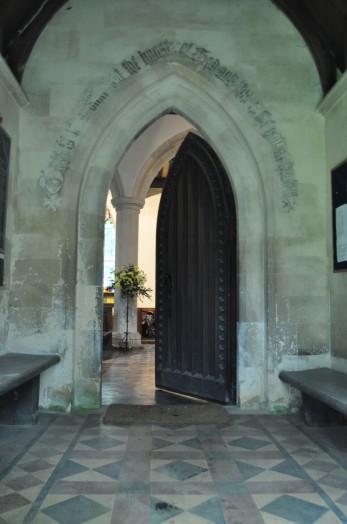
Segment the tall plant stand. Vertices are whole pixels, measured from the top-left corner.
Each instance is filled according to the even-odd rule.
[[[127,294],[126,299],[125,317],[126,323],[126,331],[124,332],[124,336],[122,339],[120,349],[122,351],[128,351],[133,348],[132,347],[132,341],[130,336],[129,335],[129,331],[128,327],[129,323],[129,297]]]

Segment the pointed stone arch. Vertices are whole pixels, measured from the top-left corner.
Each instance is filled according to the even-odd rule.
[[[167,112],[173,111],[185,117],[204,137],[216,151],[229,177],[236,201],[239,245],[238,250],[239,296],[238,343],[238,397],[241,405],[247,405],[249,399],[256,396],[260,402],[264,401],[266,393],[266,287],[265,276],[267,227],[265,198],[261,173],[271,165],[265,144],[257,139],[254,129],[238,110],[232,100],[226,98],[226,91],[218,88],[196,74],[190,74],[189,69],[178,64],[162,64],[133,82],[128,90],[116,93],[112,105],[115,109],[112,114],[105,112],[104,122],[98,115],[99,131],[97,138],[89,136],[81,148],[85,152],[85,162],[77,206],[77,271],[74,364],[74,394],[73,405],[78,408],[97,406],[100,398],[100,373],[102,298],[102,257],[104,209],[107,191],[113,178],[119,176],[116,167],[136,136],[157,119]],[[128,197],[138,198],[143,190],[145,174],[143,170],[131,180],[117,180],[116,187]],[[253,367],[243,365],[251,358],[249,343],[251,337],[257,348],[257,355]],[[256,159],[256,154],[264,159],[262,166]],[[256,376],[256,388],[252,388]]]

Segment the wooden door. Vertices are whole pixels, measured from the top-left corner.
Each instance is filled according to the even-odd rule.
[[[234,200],[228,176],[212,148],[201,137],[189,132],[173,162],[164,187],[158,214],[157,234],[156,317],[156,386],[186,394],[225,403],[236,403],[236,397],[236,221]]]

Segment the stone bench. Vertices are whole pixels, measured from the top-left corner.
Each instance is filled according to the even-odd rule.
[[[15,353],[6,353],[0,355],[0,424],[33,424],[37,423],[38,413],[40,374],[47,369],[61,361],[59,355],[46,355]]]
[[[320,368],[298,371],[281,371],[279,375],[280,379],[285,382],[298,389],[302,392],[303,412],[304,421],[309,426],[323,426],[346,425],[347,421],[347,374],[339,371],[328,368]]]

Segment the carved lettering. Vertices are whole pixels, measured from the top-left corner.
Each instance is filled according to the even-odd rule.
[[[218,67],[220,66],[220,62],[219,60],[214,58],[215,57],[208,57],[208,59],[204,67],[204,69],[208,71],[215,72]]]
[[[51,156],[48,165],[54,169],[58,171],[63,172],[69,167],[70,161],[68,157],[64,154],[54,151]]]
[[[273,127],[268,130],[264,132],[262,136],[267,140],[273,149],[277,149],[285,146],[284,140],[277,129],[277,128]]]
[[[136,56],[132,56],[130,60],[123,60],[121,64],[124,69],[131,75],[138,73],[140,70],[141,69],[135,57]]]
[[[243,103],[247,102],[251,97],[251,94],[249,86],[246,82],[242,81],[240,81],[238,85],[235,88],[235,96]]]
[[[151,65],[162,57],[167,55],[172,52],[172,45],[174,44],[166,39],[158,44],[144,51],[138,51],[138,53],[145,65]]]
[[[192,60],[197,63],[201,65],[206,65],[208,61],[209,58],[208,53],[211,53],[207,49],[199,47],[195,47],[196,51],[192,54]]]
[[[255,117],[255,120],[260,127],[261,128],[262,128],[268,125],[273,125],[274,123],[274,121],[270,112],[266,110],[265,110]]]
[[[91,105],[90,108],[93,111],[95,111],[104,101],[109,95],[109,93],[104,91]]]
[[[225,68],[220,68],[219,72],[215,75],[224,85],[228,87],[238,81],[238,76],[237,74],[232,72]]]
[[[73,140],[65,138],[66,137],[60,136],[58,140],[57,139],[57,143],[60,147],[69,149],[71,150],[75,148],[75,143]]]
[[[87,123],[87,119],[86,119],[85,115],[75,117],[72,121],[70,121],[67,128],[67,132],[68,132],[78,137],[81,133],[85,127]]]
[[[114,69],[112,74],[110,78],[111,86],[114,87],[118,87],[126,78],[118,69]]]
[[[288,181],[290,180],[293,174],[293,163],[286,163],[288,164],[283,164],[278,167],[278,171],[281,179],[283,182]]]
[[[273,151],[274,157],[276,161],[280,164],[290,163],[290,157],[288,152],[285,148],[285,147],[284,143],[282,146]]]
[[[179,54],[188,54],[192,48],[194,44],[192,43],[183,43],[180,48],[179,50]]]
[[[154,63],[160,56],[157,55],[155,49],[149,49],[143,52],[138,51],[140,57],[146,65],[150,65]]]
[[[91,124],[91,113],[96,111],[106,101],[109,96],[111,88],[118,88],[125,80],[141,71],[141,65],[150,66],[154,64],[163,57],[176,53],[189,59],[201,70],[214,77],[226,87],[231,87],[235,96],[239,102],[246,104],[246,111],[260,129],[261,135],[268,144],[270,148],[277,166],[277,172],[283,186],[283,206],[289,210],[293,209],[297,192],[297,185],[294,175],[294,166],[287,148],[285,140],[276,127],[275,122],[270,111],[266,110],[256,98],[249,85],[239,77],[237,73],[220,63],[219,59],[211,55],[210,51],[191,42],[181,42],[164,39],[157,44],[147,49],[137,51],[137,54],[123,60],[118,67],[114,67],[106,81],[92,92],[84,97],[80,110],[70,122],[65,130],[66,136],[62,135],[56,140],[56,146],[63,149],[70,154],[75,149],[82,134]],[[70,163],[69,157],[57,151],[53,151],[48,167],[58,171],[63,175],[69,167]],[[52,190],[47,190],[49,199],[52,194]],[[48,186],[46,174],[44,187]],[[50,176],[49,182],[52,187]]]

